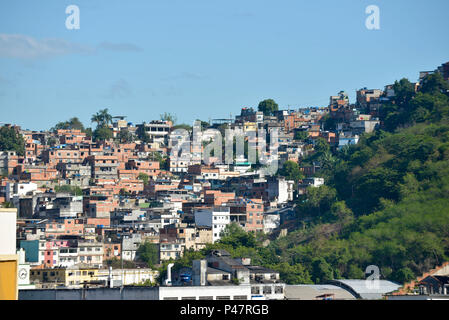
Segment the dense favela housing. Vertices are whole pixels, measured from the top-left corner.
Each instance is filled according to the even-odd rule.
[[[365,294],[355,279],[342,279],[326,284],[288,285],[282,272],[263,266],[247,252],[235,257],[227,250],[216,247],[229,233],[255,234],[264,245],[289,233],[295,224],[297,199],[328,182],[319,172],[326,163],[314,156],[328,150],[335,152],[357,144],[361,136],[386,126],[381,117],[383,106],[395,98],[394,84],[378,89],[362,88],[356,91],[356,101],[351,102],[347,93],[342,90],[329,98],[329,105],[282,109],[271,99],[262,101],[257,107],[243,107],[237,116],[224,119],[198,120],[193,125],[177,124],[172,115],[166,113],[158,120],[142,119],[142,123],[135,124],[126,120],[126,116],[109,114],[108,109],[101,110],[92,116],[93,128],[85,128],[76,117],[59,124],[47,131],[30,131],[13,124],[2,124],[0,152],[0,196],[2,228],[15,223],[15,236],[2,231],[2,250],[10,250],[5,254],[17,256],[17,283],[19,297],[56,299],[55,293],[74,299],[86,299],[92,290],[101,290],[102,299],[116,298],[121,294],[121,299],[341,299],[378,298],[399,288],[398,284],[383,280],[375,293]],[[434,71],[420,73],[419,80],[412,85],[416,91],[427,75],[438,73],[449,82],[449,62]],[[243,138],[242,153],[237,155],[238,139],[225,139],[227,130]],[[266,144],[251,156],[251,149],[261,141],[260,131],[266,133]],[[277,171],[266,171],[262,158],[276,162]],[[229,159],[223,156],[228,141],[234,152]],[[220,139],[219,148],[210,147]],[[16,240],[8,241],[3,237],[12,237]]]

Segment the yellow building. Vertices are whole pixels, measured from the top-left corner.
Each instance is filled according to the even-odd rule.
[[[18,257],[16,253],[16,229],[17,209],[13,208],[6,209],[2,208],[0,210],[0,300],[18,300],[18,281],[17,277],[18,271]]]
[[[98,284],[98,269],[82,263],[70,267],[64,268],[57,268],[41,269],[35,268],[31,270],[30,281],[38,286],[45,288],[58,286],[62,286],[74,288],[81,287],[85,284]]]
[[[253,122],[244,122],[243,127],[244,132],[253,131],[257,131],[257,123]]]

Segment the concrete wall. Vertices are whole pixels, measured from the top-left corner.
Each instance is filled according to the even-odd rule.
[[[0,209],[0,255],[16,255],[16,223],[17,209],[13,208],[11,209]]]
[[[80,289],[59,289],[55,290],[49,289],[23,290],[19,290],[19,300],[158,300],[159,287],[126,287],[121,290],[118,288],[110,288]]]
[[[196,300],[207,297],[215,300],[220,297],[226,297],[230,300],[241,299],[251,300],[251,290],[250,286],[197,286],[175,287],[126,287],[121,290],[117,288],[74,289],[60,289],[56,290],[52,289],[19,290],[19,300],[156,300],[173,299],[180,300],[183,298],[191,298]]]

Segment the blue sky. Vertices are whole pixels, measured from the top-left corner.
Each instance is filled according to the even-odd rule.
[[[242,107],[257,107],[260,100],[272,98],[283,108],[327,105],[330,96],[341,90],[347,91],[354,102],[355,90],[363,87],[380,88],[404,76],[416,82],[419,71],[432,70],[442,63],[449,61],[448,20],[449,0],[412,1],[408,0],[308,0],[274,1],[252,0],[176,0],[117,1],[81,0],[42,0],[38,1],[4,0],[0,4],[0,122],[17,124],[25,128],[36,130],[48,129],[58,122],[77,116],[89,127],[91,114],[107,106],[113,115],[126,115],[133,124],[156,119],[165,111],[177,115],[178,121],[191,124],[197,118],[206,120],[237,115]],[[80,10],[80,30],[68,30],[65,25],[67,5],[76,4]],[[369,4],[380,7],[380,30],[367,30],[365,9]]]

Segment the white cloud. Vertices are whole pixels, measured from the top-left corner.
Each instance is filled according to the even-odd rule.
[[[95,47],[72,42],[58,38],[37,39],[23,34],[0,34],[0,58],[14,58],[27,60],[41,58],[49,58],[59,56],[74,54],[96,54],[100,48],[100,50],[104,50],[120,52],[136,52],[143,51],[143,49],[131,43],[119,43],[103,42]]]
[[[95,49],[91,47],[67,41],[63,39],[51,38],[39,40],[26,35],[16,34],[0,34],[0,57],[25,59],[46,58],[57,56],[72,54],[90,54],[95,52]]]
[[[102,42],[98,47],[101,49],[112,51],[137,52],[143,51],[143,49],[133,44],[129,43],[116,43],[106,42]]]

